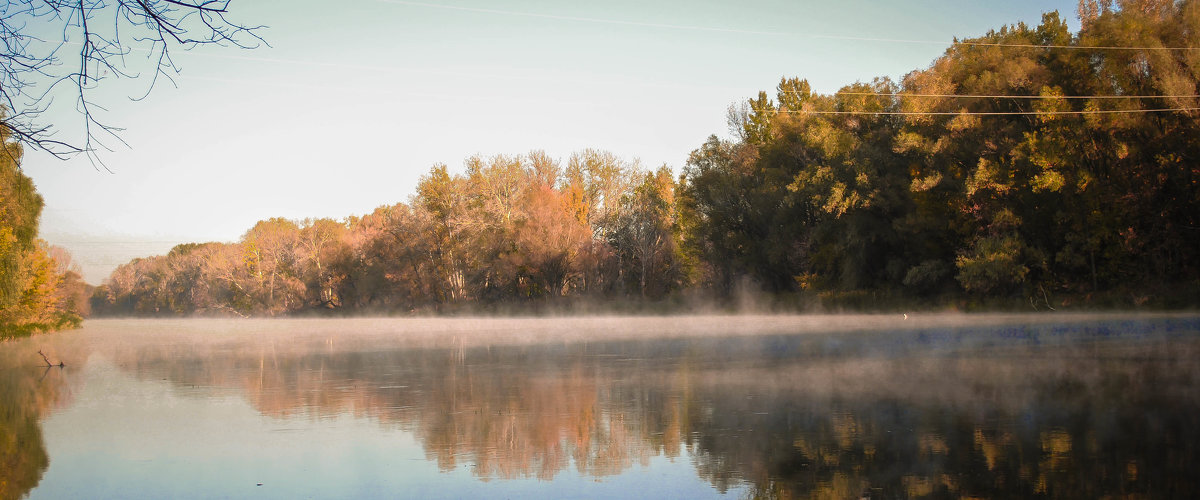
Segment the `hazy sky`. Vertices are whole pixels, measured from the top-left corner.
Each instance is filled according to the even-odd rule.
[[[833,92],[843,85],[880,76],[899,80],[906,72],[927,67],[957,37],[971,37],[1019,20],[1036,26],[1044,12],[1058,9],[1076,31],[1075,1],[767,1],[608,1],[602,2],[445,0],[233,1],[233,19],[269,26],[261,33],[272,46],[250,51],[209,47],[174,54],[183,71],[172,84],[162,81],[139,103],[125,97],[143,94],[147,81],[108,81],[105,120],[126,130],[120,136],[130,145],[102,155],[111,174],[81,158],[65,162],[30,152],[23,165],[45,198],[42,237],[71,251],[94,285],[131,257],[164,253],[179,242],[236,241],[255,221],[278,216],[294,218],[359,215],[409,198],[419,177],[439,161],[457,170],[468,155],[522,154],[539,148],[560,159],[586,147],[604,149],[652,168],[665,163],[678,170],[690,152],[712,134],[726,135],[725,114],[730,104],[773,89],[782,76],[807,78],[818,92]],[[66,124],[79,118],[63,112],[46,118]]]

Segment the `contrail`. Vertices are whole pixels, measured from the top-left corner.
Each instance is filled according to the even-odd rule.
[[[401,0],[376,0],[382,3],[471,12],[538,18],[546,19],[604,24],[683,30],[778,36],[791,36],[793,33],[713,27],[617,20],[576,16],[570,16],[494,9],[458,6]]]
[[[1200,47],[1134,46],[1121,46],[1101,45],[1095,46],[1019,43],[956,41],[885,38],[844,35],[757,30],[663,23],[658,23],[551,14],[438,4],[404,0],[375,0],[382,3],[449,10],[526,17],[566,21],[693,31],[795,37],[817,39],[915,44],[949,46],[955,44],[969,46],[994,47],[1084,50],[1155,51],[1199,51]]]

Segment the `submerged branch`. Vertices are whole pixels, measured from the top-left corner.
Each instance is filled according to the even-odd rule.
[[[40,350],[36,351],[43,359],[47,367],[52,367],[56,366],[60,368],[66,366],[61,360],[57,365],[51,363],[47,356]]]

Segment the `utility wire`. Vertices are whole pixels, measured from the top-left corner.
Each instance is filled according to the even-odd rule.
[[[1080,45],[1034,44],[1024,44],[980,42],[957,41],[952,45],[959,45],[985,47],[1020,48],[1051,49],[1084,50],[1114,50],[1137,51],[1189,51],[1200,50],[1200,47],[1174,47],[1130,46],[1084,46]]]
[[[841,96],[845,95],[854,96],[906,97],[951,98],[1030,99],[1156,99],[1179,98],[1200,98],[1200,95],[1119,95],[1065,96],[1047,95],[1043,96],[1019,95],[986,95],[964,94],[934,94],[900,93],[849,92],[837,92],[830,94],[825,94],[831,96]],[[791,94],[804,92],[798,91],[781,91],[780,93]]]
[[[1185,107],[1183,108],[1164,108],[1121,110],[1091,110],[1069,111],[1027,111],[1005,112],[952,112],[888,111],[817,111],[795,110],[772,110],[777,113],[827,115],[888,115],[911,116],[955,116],[959,115],[982,116],[1040,115],[1078,115],[1101,114],[1142,113],[1200,111],[1200,107]]]

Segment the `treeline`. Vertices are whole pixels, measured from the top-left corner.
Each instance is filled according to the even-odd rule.
[[[885,78],[846,86],[833,95],[818,94],[802,79],[784,78],[772,98],[766,92],[729,111],[734,140],[712,137],[691,154],[678,179],[665,167],[650,171],[601,151],[581,151],[563,164],[539,152],[520,157],[470,158],[460,175],[439,164],[423,177],[412,200],[343,221],[263,221],[236,243],[181,245],[165,256],[140,259],[118,268],[92,298],[99,311],[126,314],[282,314],[306,310],[397,311],[560,298],[659,299],[695,289],[720,299],[745,288],[852,302],[855,297],[932,297],[934,301],[994,298],[1045,308],[1106,293],[1135,306],[1152,299],[1166,305],[1194,305],[1200,281],[1200,49],[1200,2],[1194,1],[1081,2],[1081,32],[1072,34],[1057,13],[1046,14],[1038,27],[1019,24],[955,43],[927,69],[912,72],[897,83]]]
[[[730,113],[739,141],[710,140],[690,156],[679,198],[687,248],[704,264],[705,280],[723,289],[736,276],[750,275],[772,290],[895,290],[913,294],[1025,295],[1046,303],[1055,292],[1083,294],[1120,288],[1130,290],[1184,284],[1195,290],[1200,271],[1200,119],[1200,2],[1128,1],[1115,10],[1106,2],[1081,2],[1082,31],[1073,36],[1057,13],[1046,14],[1037,28],[1019,24],[954,44],[927,69],[911,72],[899,84],[883,79],[846,86],[833,95],[816,95],[805,80],[783,79],[773,101],[765,92]]]
[[[452,174],[444,164],[433,167],[419,182],[411,202],[382,207],[367,215],[339,221],[328,219],[296,221],[275,218],[257,223],[237,243],[179,244],[167,255],[135,260],[117,268],[92,297],[96,309],[106,313],[275,315],[310,310],[385,311],[441,310],[444,306],[561,297],[661,297],[686,283],[673,218],[675,183],[668,168],[651,171],[607,153],[591,150],[572,155],[564,165],[540,152],[514,157],[470,158],[463,174]]]
[[[37,236],[43,201],[30,178],[19,169],[19,161],[23,152],[20,145],[11,139],[11,131],[0,125],[0,340],[30,335],[34,333],[78,326],[88,312],[90,288],[82,281],[79,269],[64,249],[51,246]]]

